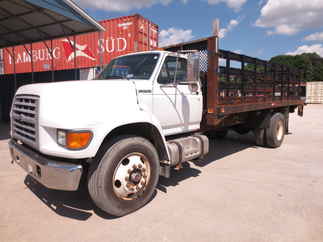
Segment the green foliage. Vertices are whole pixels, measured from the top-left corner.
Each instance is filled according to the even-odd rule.
[[[297,70],[302,70],[306,72],[305,79],[305,81],[323,81],[323,58],[321,58],[318,54],[314,53],[304,53],[304,54],[292,56],[290,55],[281,55],[273,57],[269,62],[272,63],[282,64],[288,66]],[[256,70],[255,69],[255,65],[250,63],[245,66],[245,70],[252,71]],[[264,71],[264,67],[261,65],[257,65],[257,72],[261,72],[260,73]]]
[[[322,81],[323,79],[323,60],[320,56],[315,53],[304,53],[304,54],[292,56],[288,55],[282,55],[274,57],[270,60],[271,63],[284,64],[292,68],[293,68],[306,71],[305,81]]]

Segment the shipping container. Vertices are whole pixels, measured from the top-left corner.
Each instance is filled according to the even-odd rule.
[[[306,87],[306,103],[313,104],[323,104],[323,82],[307,82]]]
[[[0,49],[0,75],[3,74],[4,74],[3,63],[3,51],[4,50]]]
[[[80,69],[101,66],[109,63],[111,59],[121,55],[133,52],[150,50],[158,47],[158,26],[142,16],[138,15],[128,16],[100,21],[100,24],[106,29],[105,32],[96,32],[74,36],[68,36],[64,38],[48,41],[36,43],[4,49],[4,74],[35,72],[40,72],[52,70]]]

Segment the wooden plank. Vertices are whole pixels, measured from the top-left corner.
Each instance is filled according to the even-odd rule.
[[[216,52],[216,45],[217,37],[213,36],[215,37],[210,37],[208,40],[208,59],[207,88],[207,112],[212,114],[215,113],[218,102],[219,81],[218,70],[218,65],[219,57],[217,53]]]

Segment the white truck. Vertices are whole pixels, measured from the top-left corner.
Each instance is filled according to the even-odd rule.
[[[244,87],[244,93],[238,88],[236,98],[244,99],[239,104],[225,103],[221,101],[231,98],[233,91],[223,93],[224,88],[221,84],[221,69],[218,65],[218,60],[221,54],[214,45],[217,40],[216,36],[205,39],[168,48],[175,51],[153,51],[130,54],[113,59],[110,63],[94,81],[74,81],[27,85],[19,88],[13,101],[11,113],[11,138],[9,145],[13,161],[21,166],[32,177],[48,188],[72,191],[79,189],[81,178],[85,177],[90,195],[96,205],[107,213],[117,216],[123,216],[143,206],[151,199],[160,175],[169,177],[172,166],[180,168],[182,163],[200,158],[207,154],[209,149],[209,138],[223,138],[230,128],[243,133],[254,130],[257,144],[275,148],[281,145],[288,126],[288,114],[298,107],[301,112],[303,103],[297,95],[292,99],[283,99],[284,92],[276,99],[279,87],[264,91],[271,98],[266,101],[264,94],[260,95],[260,89],[252,96]],[[228,78],[232,79],[234,69],[229,65],[223,70],[232,71]],[[256,104],[245,101],[252,97],[260,101]],[[209,50],[206,59],[201,58],[204,49]],[[203,70],[201,62],[207,61],[207,69]]]

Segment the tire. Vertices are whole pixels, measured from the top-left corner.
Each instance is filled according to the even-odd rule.
[[[283,114],[279,113],[275,113],[270,119],[268,127],[265,130],[266,145],[270,148],[276,148],[280,147],[283,142],[286,131],[286,122],[285,117]]]
[[[147,140],[141,137],[128,137],[120,137],[108,147],[104,155],[91,165],[88,180],[88,187],[89,193],[92,199],[97,206],[108,214],[119,217],[135,211],[145,205],[153,196],[159,177],[159,158],[155,147]]]
[[[252,132],[254,132],[255,138],[255,142],[257,146],[266,146],[265,131],[265,129],[257,128]]]
[[[223,139],[227,136],[228,132],[228,130],[222,130],[220,131],[209,131],[205,134],[207,135],[209,139]]]

